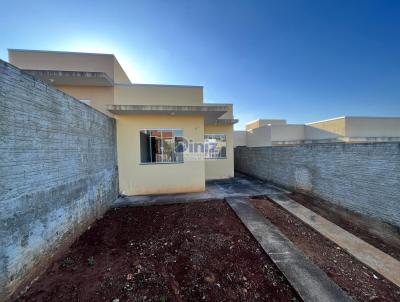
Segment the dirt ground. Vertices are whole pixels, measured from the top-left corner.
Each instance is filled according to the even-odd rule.
[[[251,203],[259,210],[290,240],[309,258],[324,271],[345,291],[356,301],[400,301],[400,288],[385,279],[370,269],[354,258],[335,244],[315,231],[300,220],[268,199],[258,198],[260,199],[252,198]]]
[[[225,202],[221,201],[206,202],[163,206],[140,207],[110,210],[75,242],[65,256],[53,263],[49,268],[18,301],[154,301],[296,301],[300,300],[287,281],[262,250]]]
[[[366,226],[369,223],[364,221],[362,217],[354,213],[347,213],[348,219],[336,214],[335,212],[325,206],[323,202],[319,202],[319,201],[311,197],[298,193],[292,193],[289,197],[308,208],[341,227],[388,254],[400,261],[400,247],[393,244],[395,243],[389,244],[380,238],[376,235],[368,231]],[[359,221],[363,221],[364,226],[358,224]]]

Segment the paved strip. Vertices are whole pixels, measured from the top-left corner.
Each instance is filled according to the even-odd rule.
[[[223,199],[226,197],[245,197],[257,195],[265,195],[279,193],[291,193],[288,191],[284,190],[264,181],[247,177],[243,175],[236,176],[237,177],[225,180],[221,180],[207,181],[206,186],[206,190],[203,192],[168,194],[154,195],[131,196],[120,197],[114,202],[113,207],[126,207],[158,205],[176,203],[184,203],[190,201],[203,201],[215,199]]]
[[[371,268],[396,285],[400,287],[400,262],[394,258],[357,237],[305,207],[291,199],[287,196],[283,194],[269,194],[268,197],[273,201],[298,218],[324,236],[332,241],[352,255],[358,260]]]
[[[292,242],[285,237],[275,226],[247,201],[247,198],[233,197],[228,197],[226,200],[230,206],[259,243],[272,260],[285,276],[290,283],[304,301],[327,302],[332,301],[352,301],[350,297],[341,290],[328,276],[297,249]]]

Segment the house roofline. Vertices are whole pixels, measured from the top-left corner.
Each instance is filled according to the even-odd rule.
[[[342,119],[400,119],[400,116],[378,116],[339,116],[341,117],[337,117],[329,119],[322,120],[314,122],[307,123],[304,125],[309,125],[323,122],[327,122]]]
[[[305,125],[315,124],[318,123],[332,121],[341,119],[345,119],[347,116],[340,116],[338,117],[327,119],[322,120],[313,122],[306,123]]]
[[[23,49],[18,49],[8,48],[7,51],[10,52],[10,51],[15,52],[27,52],[46,53],[51,53],[66,54],[85,55],[91,55],[108,56],[112,56],[112,57],[116,58],[114,54],[104,53],[100,53],[82,52],[64,51],[46,50],[41,50]]]
[[[246,123],[245,125],[248,125],[258,121],[264,121],[262,120],[271,121],[283,121],[287,122],[287,120],[285,119],[267,119],[260,118],[253,120]]]
[[[168,87],[187,88],[199,88],[203,89],[204,87],[205,86],[193,85],[182,85],[164,84],[156,84],[138,83],[114,83],[116,87],[117,86],[142,86],[161,87]]]

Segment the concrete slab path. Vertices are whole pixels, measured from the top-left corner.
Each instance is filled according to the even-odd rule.
[[[265,181],[246,176],[242,174],[237,174],[234,178],[221,180],[206,181],[206,188],[205,192],[193,193],[171,194],[153,195],[131,196],[121,197],[114,203],[113,207],[133,206],[137,206],[174,203],[203,201],[213,199],[222,199],[226,197],[253,196],[280,193],[288,193],[289,191],[279,188]]]
[[[357,237],[305,207],[291,199],[284,194],[269,194],[268,197],[273,201],[310,226],[318,232],[332,241],[352,255],[357,259],[395,284],[400,287],[400,262],[394,258]]]
[[[229,197],[225,199],[252,234],[272,260],[282,272],[293,287],[304,301],[314,301],[318,302],[322,301],[327,302],[332,301],[352,301],[350,297],[344,292],[319,268],[295,247],[293,243],[289,240],[268,220],[243,197]]]

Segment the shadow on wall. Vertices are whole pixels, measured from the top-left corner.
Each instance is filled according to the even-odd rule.
[[[278,147],[260,147],[256,148],[242,147],[235,148],[235,170],[253,176],[270,181],[284,187],[309,194],[366,216],[400,227],[400,169],[400,143],[350,143],[346,144],[340,143],[327,143],[325,144],[312,144]]]
[[[0,201],[1,205],[0,220],[0,300],[5,300],[28,283],[48,265],[52,258],[85,230],[88,225],[106,211],[118,195],[118,174],[116,158],[116,137],[115,120],[23,72],[8,63],[0,61],[0,106],[7,109],[0,111],[0,128],[2,147],[6,151],[0,160]]]

